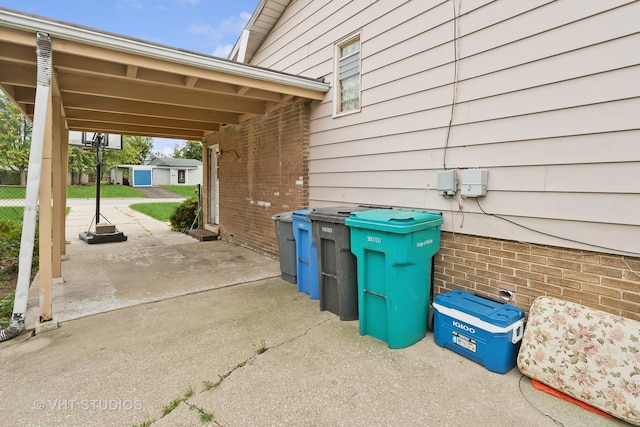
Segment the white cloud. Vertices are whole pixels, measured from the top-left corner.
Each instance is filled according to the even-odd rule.
[[[229,44],[225,44],[227,45],[218,45],[215,49],[212,55],[221,58],[227,58],[233,48],[233,45]]]
[[[218,33],[215,28],[210,25],[206,24],[193,24],[187,30],[189,33],[201,35],[209,39],[214,40],[218,40],[221,38],[221,34]]]
[[[203,36],[208,44],[215,46],[213,53],[214,56],[226,58],[231,51],[234,45],[227,42],[230,37],[234,38],[238,38],[252,14],[246,12],[241,12],[239,15],[230,17],[220,22],[216,27],[208,24],[193,24],[186,30],[190,33]]]
[[[241,12],[239,16],[233,16],[222,21],[219,26],[219,30],[224,33],[233,34],[239,34],[243,29],[251,16],[252,15],[246,12]]]

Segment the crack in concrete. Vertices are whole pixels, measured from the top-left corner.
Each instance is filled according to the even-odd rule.
[[[243,367],[248,363],[269,350],[277,348],[290,343],[307,335],[312,330],[321,326],[331,320],[333,318],[328,318],[320,322],[307,328],[304,332],[279,343],[271,347],[266,347],[263,340],[260,346],[256,346],[256,349],[255,353],[243,361],[237,364],[222,375],[219,375],[219,379],[214,383],[209,382],[205,380],[203,383],[205,388],[196,394],[204,393],[213,389],[219,386],[232,374],[237,370]],[[196,411],[201,413],[206,411],[202,408],[196,405],[189,403],[188,398],[181,400],[191,408],[196,408]],[[217,426],[223,427],[223,425],[214,420],[210,420]],[[215,414],[212,410],[210,413]]]

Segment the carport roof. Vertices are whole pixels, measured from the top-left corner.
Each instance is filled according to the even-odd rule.
[[[29,118],[33,119],[36,83],[36,32],[47,33],[51,39],[53,70],[53,96],[60,101],[67,128],[71,130],[194,140],[202,140],[225,125],[234,124],[300,100],[322,100],[329,86],[318,80],[287,74],[206,55],[165,46],[59,21],[0,8],[0,87]]]

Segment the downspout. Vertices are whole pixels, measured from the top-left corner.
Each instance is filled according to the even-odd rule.
[[[0,331],[0,342],[11,339],[19,335],[23,331],[26,315],[28,294],[33,256],[38,200],[38,193],[40,183],[46,121],[52,74],[51,43],[49,36],[45,33],[37,32],[37,83],[31,145],[29,163],[21,240],[19,256],[19,267],[12,318],[9,327]]]

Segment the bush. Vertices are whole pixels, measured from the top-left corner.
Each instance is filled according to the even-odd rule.
[[[20,172],[11,170],[7,170],[3,171],[0,171],[0,185],[9,185],[13,186],[20,185],[21,181]]]
[[[0,278],[18,272],[20,247],[22,230],[22,222],[6,220],[0,220]],[[36,225],[36,232],[34,246],[34,251],[32,264],[32,268],[38,265],[38,229]]]
[[[195,196],[184,201],[177,207],[175,211],[170,217],[170,222],[172,230],[182,232],[184,232],[190,229],[195,220],[198,208],[198,200]]]
[[[13,312],[13,308],[15,296],[15,290],[7,294],[4,298],[0,299],[0,328],[3,329],[9,326]]]

